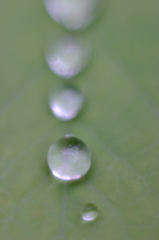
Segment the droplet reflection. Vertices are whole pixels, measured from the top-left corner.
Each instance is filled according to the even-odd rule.
[[[44,0],[44,4],[51,18],[58,22],[62,24],[67,28],[71,30],[75,30],[82,29],[87,27],[96,19],[99,14],[100,10],[100,0]]]
[[[55,143],[51,146],[48,152],[48,164],[50,169],[52,173],[55,177],[56,178],[62,181],[73,181],[77,180],[81,178],[87,173],[90,168],[91,164],[91,155],[90,151],[84,142],[77,138],[69,136],[62,138]]]
[[[96,205],[95,205],[92,203],[87,203],[87,204],[83,206],[82,213],[82,218],[85,222],[89,222],[93,221],[97,218],[98,214],[97,208]]]
[[[49,105],[52,112],[57,118],[63,121],[67,121],[75,118],[79,113],[83,106],[84,102],[84,94],[75,87],[71,86],[65,86],[61,88],[59,88],[56,92],[52,92],[49,97]]]
[[[68,37],[63,38],[56,44],[50,47],[46,55],[46,60],[51,70],[57,75],[67,79],[71,78],[77,75],[78,74],[85,68],[89,61],[90,57],[90,52],[88,48],[80,39],[73,37],[68,36]]]

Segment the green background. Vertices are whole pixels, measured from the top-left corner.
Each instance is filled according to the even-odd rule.
[[[84,112],[78,119],[67,124],[60,122],[51,115],[47,105],[47,98],[50,87],[56,87],[61,80],[51,72],[46,64],[43,56],[44,48],[51,34],[57,36],[67,31],[49,18],[40,0],[13,0],[1,0],[0,9],[1,23],[0,111],[0,240],[7,240],[76,240],[142,240],[159,239],[159,114],[159,26],[159,4],[158,0],[149,1],[145,0],[113,0],[104,2],[105,10],[101,18],[82,34],[86,36],[93,46],[94,51],[93,58],[88,68],[73,81],[86,92],[87,102]],[[86,142],[92,151],[93,159],[92,169],[86,178],[80,182],[66,187],[55,181],[48,170],[46,158],[47,152],[51,144],[62,136],[68,129],[76,136]],[[90,224],[82,224],[80,215],[81,207],[88,202],[92,202],[96,204],[99,210],[99,218]]]

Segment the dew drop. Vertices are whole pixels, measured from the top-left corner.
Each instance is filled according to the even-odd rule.
[[[68,79],[74,77],[78,74],[85,68],[89,61],[90,57],[90,50],[86,44],[78,38],[70,36],[67,36],[58,41],[58,43],[54,45],[49,48],[46,54],[46,60],[51,70],[57,75],[63,78]]]
[[[82,211],[82,220],[84,220],[86,222],[94,221],[97,217],[98,215],[98,213],[96,205],[95,205],[92,203],[88,203],[84,205]]]
[[[75,87],[71,86],[68,85],[58,89],[56,92],[52,92],[49,97],[49,105],[52,112],[57,118],[63,121],[67,121],[75,118],[79,113],[83,106],[84,100],[84,94]]]
[[[51,171],[54,177],[59,180],[67,182],[72,181],[74,181],[80,179],[87,173],[90,168],[91,164],[91,154],[89,149],[84,142],[77,138],[70,136],[69,138],[68,136],[62,138],[55,143],[51,146],[48,152],[48,164]]]
[[[68,133],[64,135],[66,138],[73,137],[75,136],[71,133]]]
[[[87,27],[96,19],[100,12],[100,0],[44,0],[44,4],[48,13],[52,19],[56,21],[61,23],[65,27],[71,30],[76,30],[83,29]]]

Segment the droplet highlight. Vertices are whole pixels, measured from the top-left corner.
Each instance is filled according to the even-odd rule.
[[[96,19],[100,12],[101,6],[101,1],[99,0],[44,0],[44,4],[48,13],[49,14],[51,18],[60,23],[65,27],[71,30],[76,30],[83,29],[89,26]]]
[[[52,112],[57,118],[63,121],[68,121],[74,119],[78,115],[82,108],[84,103],[84,94],[74,86],[69,86],[69,85],[58,89],[56,92],[51,92],[49,98],[49,105]]]
[[[50,169],[52,173],[55,178],[61,181],[69,182],[81,179],[89,171],[91,164],[91,153],[89,149],[85,143],[79,139],[74,137],[69,137],[67,136],[62,138],[55,143],[51,146],[48,152],[48,164]]]
[[[90,222],[95,220],[98,216],[98,211],[96,205],[95,205],[92,203],[88,203],[84,205],[82,209],[82,220],[86,222]]]
[[[67,36],[58,41],[58,43],[54,45],[49,48],[46,54],[46,60],[50,69],[57,75],[63,78],[68,79],[75,77],[78,74],[86,67],[89,61],[90,57],[90,49],[85,45],[83,41],[80,41],[80,39],[75,37],[69,36]]]

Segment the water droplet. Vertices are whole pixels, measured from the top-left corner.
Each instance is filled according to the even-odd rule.
[[[51,70],[57,75],[64,78],[68,79],[73,77],[80,73],[86,66],[88,64],[90,57],[90,52],[89,48],[85,45],[83,41],[79,41],[81,39],[70,36],[61,39],[58,43],[54,45],[49,48],[46,54],[46,60]]]
[[[58,179],[62,181],[74,181],[80,179],[87,173],[90,168],[91,164],[91,154],[89,149],[84,142],[77,138],[73,137],[63,137],[51,146],[48,152],[48,164],[51,171],[54,176]]]
[[[66,138],[73,137],[75,136],[71,133],[69,133],[65,134],[65,136]]]
[[[68,85],[69,86],[65,86],[59,89],[55,92],[51,93],[49,97],[49,105],[52,112],[57,118],[63,121],[67,121],[75,118],[79,113],[83,106],[84,101],[84,97],[83,93],[76,88]]]
[[[83,206],[82,213],[82,219],[87,222],[93,221],[97,218],[98,214],[97,208],[96,205],[95,205],[92,203],[87,203],[87,204]]]
[[[100,0],[44,0],[44,4],[48,13],[52,19],[62,24],[67,28],[71,30],[75,30],[82,29],[87,27],[96,19],[99,14],[100,10]]]

